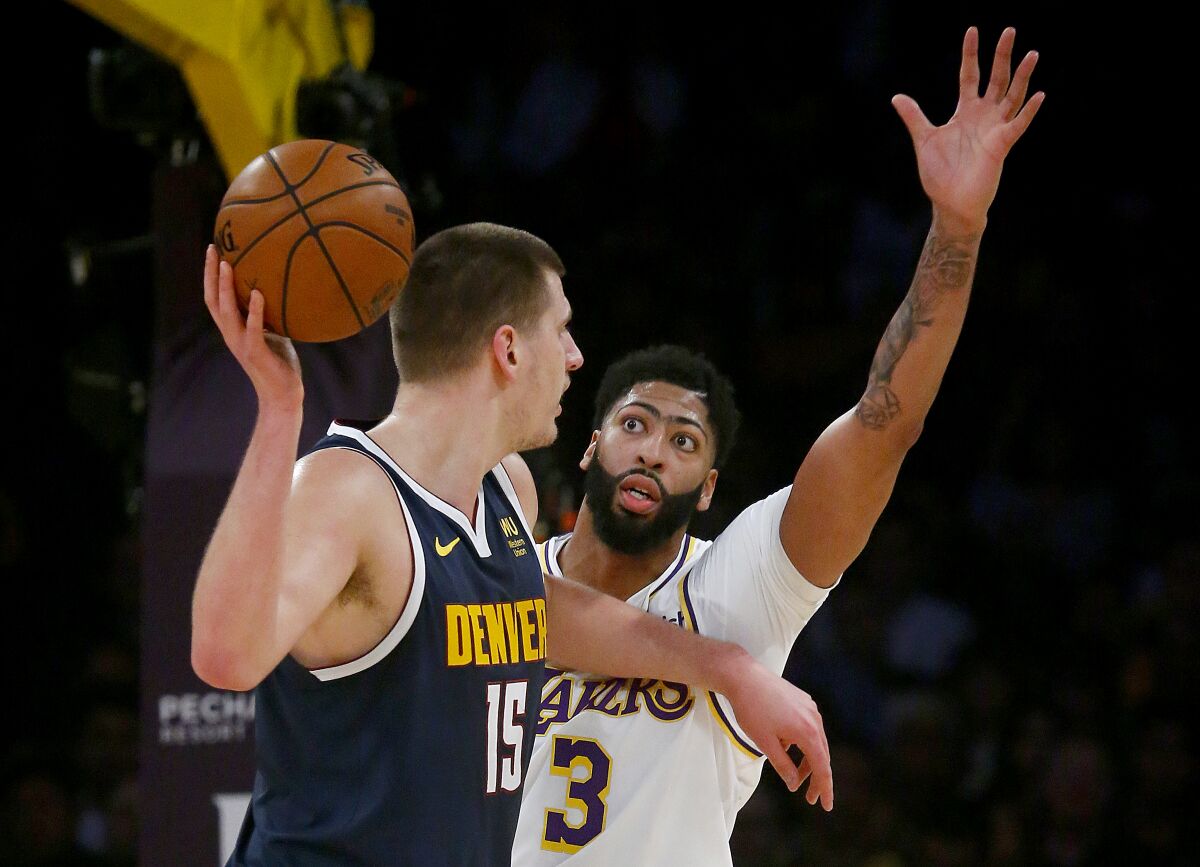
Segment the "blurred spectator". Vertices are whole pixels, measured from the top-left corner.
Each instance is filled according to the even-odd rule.
[[[7,785],[4,798],[4,833],[0,845],[0,862],[13,867],[99,867],[100,861],[79,847],[75,842],[74,811],[69,787],[53,772],[43,769],[32,769],[16,776]]]
[[[1118,838],[1109,812],[1115,792],[1112,770],[1106,752],[1100,742],[1091,737],[1067,737],[1052,749],[1042,776],[1037,806],[1040,817],[1040,835],[1036,860],[1047,865],[1077,865],[1102,863],[1109,852],[1113,851]]]
[[[105,703],[92,707],[84,717],[77,750],[77,764],[80,770],[79,811],[77,838],[79,845],[88,852],[103,854],[114,850],[113,820],[125,821],[120,814],[121,798],[127,803],[130,792],[135,783],[137,767],[136,716],[130,707]],[[120,827],[115,830],[117,841],[128,829]]]

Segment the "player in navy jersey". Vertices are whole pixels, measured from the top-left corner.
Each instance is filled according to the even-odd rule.
[[[774,670],[781,672],[795,639],[865,544],[890,496],[902,463],[921,432],[964,322],[982,233],[1006,156],[1036,115],[1044,95],[1025,96],[1037,55],[1030,51],[1012,73],[1013,28],[1000,36],[986,93],[979,93],[978,32],[972,27],[964,36],[957,108],[949,123],[935,128],[908,96],[892,99],[914,142],[920,178],[932,205],[932,224],[910,288],[879,343],[861,399],[825,429],[799,465],[792,484],[749,506],[711,543],[686,533],[693,511],[707,509],[739,423],[730,384],[706,361],[679,347],[659,347],[626,356],[606,370],[596,398],[595,431],[582,459],[586,493],[573,531],[538,546],[548,572],[567,577],[701,633],[738,643]],[[737,814],[758,784],[763,762],[755,740],[739,727],[740,716],[717,692],[656,690],[641,683],[576,671],[554,671],[547,682],[513,855],[515,866],[651,864],[726,867],[731,859],[728,842]],[[806,797],[814,804],[823,793],[811,784]]]
[[[262,295],[253,292],[247,316],[237,309],[230,267],[207,251],[204,297],[225,341],[253,382],[259,415],[241,468],[201,565],[193,601],[192,667],[218,689],[257,689],[257,775],[251,804],[231,864],[343,865],[348,864],[490,865],[508,863],[546,663],[622,676],[647,676],[719,691],[730,698],[747,733],[763,744],[790,788],[801,783],[785,749],[795,742],[828,773],[828,746],[801,693],[734,646],[688,633],[578,584],[541,576],[530,530],[538,509],[532,477],[515,452],[553,441],[561,394],[583,359],[567,328],[572,313],[562,288],[563,266],[549,245],[527,233],[484,223],[439,232],[418,247],[405,288],[391,311],[393,342],[401,382],[390,416],[367,426],[337,422],[312,452],[295,462],[304,389],[291,343],[262,331]]]

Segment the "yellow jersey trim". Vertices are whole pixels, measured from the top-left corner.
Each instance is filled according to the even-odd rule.
[[[747,748],[738,735],[734,732],[717,707],[715,694],[710,690],[706,690],[706,698],[710,712],[720,728],[738,750],[749,758],[756,760],[763,756]],[[680,608],[686,627],[695,633],[700,634],[698,627],[693,619],[689,601],[685,592],[686,582],[690,576],[690,572],[680,580],[678,589]],[[687,555],[691,555],[690,548]]]

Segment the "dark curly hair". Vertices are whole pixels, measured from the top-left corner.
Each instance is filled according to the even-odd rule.
[[[740,422],[740,413],[736,407],[732,383],[704,356],[679,345],[661,345],[632,352],[612,363],[604,373],[595,398],[594,428],[599,429],[613,404],[639,382],[666,382],[697,393],[705,402],[716,441],[715,467],[722,468],[732,449]]]

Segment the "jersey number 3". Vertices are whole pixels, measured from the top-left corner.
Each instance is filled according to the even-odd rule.
[[[486,792],[491,795],[499,791],[516,792],[521,788],[523,772],[522,754],[524,734],[523,722],[526,712],[527,680],[487,683],[487,723]]]
[[[606,799],[611,781],[612,759],[597,741],[586,738],[563,736],[553,736],[550,769],[552,775],[567,777],[566,806],[581,811],[582,817],[578,823],[570,822],[566,810],[546,809],[542,849],[565,853],[575,853],[592,840],[604,829],[607,806]]]

